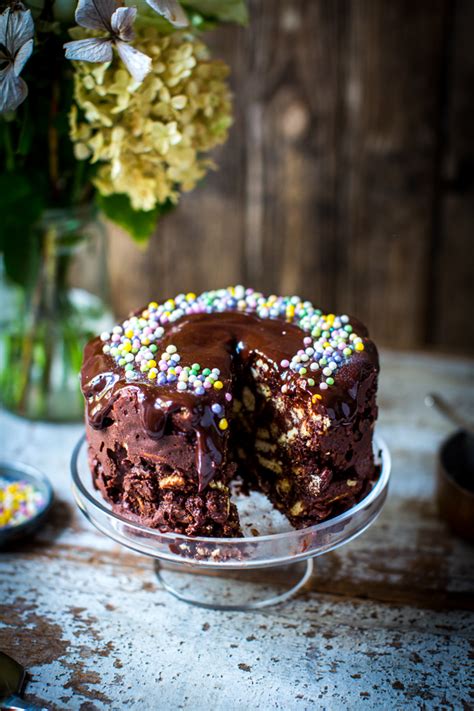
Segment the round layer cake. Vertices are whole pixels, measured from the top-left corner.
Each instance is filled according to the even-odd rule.
[[[264,492],[278,509],[298,528],[314,524],[351,507],[365,494],[376,476],[371,439],[377,412],[376,402],[378,355],[364,325],[348,315],[327,314],[298,297],[265,296],[251,289],[238,286],[197,294],[182,294],[161,304],[153,302],[86,346],[82,371],[82,387],[86,402],[86,426],[90,465],[95,485],[119,514],[161,531],[208,536],[237,536],[241,533],[237,509],[231,498],[229,484],[236,480]]]

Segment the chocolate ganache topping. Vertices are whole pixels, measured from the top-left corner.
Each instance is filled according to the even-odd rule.
[[[333,425],[349,423],[364,399],[368,385],[378,371],[377,351],[364,326],[358,321],[346,315],[325,314],[310,303],[297,297],[267,297],[253,290],[238,286],[200,294],[182,294],[161,304],[153,302],[86,346],[82,376],[82,388],[87,404],[87,419],[93,429],[100,430],[112,424],[110,414],[117,396],[124,388],[135,393],[142,424],[150,438],[160,439],[167,430],[169,420],[177,413],[188,413],[181,430],[184,437],[191,431],[196,435],[196,467],[199,479],[199,492],[206,488],[222,462],[229,425],[235,380],[239,373],[257,363],[265,370],[267,380],[294,403],[311,401],[312,408],[323,411]]]

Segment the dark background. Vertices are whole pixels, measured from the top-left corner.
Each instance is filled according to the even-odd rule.
[[[219,169],[191,194],[184,196],[177,211],[161,221],[146,253],[137,249],[126,236],[111,230],[109,249],[113,303],[119,316],[153,298],[162,299],[183,291],[197,291],[240,282],[270,293],[296,293],[332,311],[353,313],[363,319],[380,345],[405,348],[426,348],[465,353],[474,352],[473,294],[474,261],[474,0],[251,0],[249,28],[226,27],[206,36],[216,55],[231,64],[236,118],[227,145],[214,153]]]

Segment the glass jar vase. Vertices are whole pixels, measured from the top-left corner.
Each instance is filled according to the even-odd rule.
[[[84,344],[93,336],[111,326],[112,318],[108,305],[108,290],[105,251],[105,229],[91,205],[80,207],[46,210],[36,225],[32,234],[35,255],[33,273],[27,285],[20,286],[11,280],[3,267],[0,274],[2,311],[0,318],[0,399],[3,406],[16,414],[29,418],[60,422],[79,421],[83,416],[83,401],[79,385],[79,375]]]

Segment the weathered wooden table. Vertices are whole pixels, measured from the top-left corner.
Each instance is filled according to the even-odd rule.
[[[226,709],[466,709],[474,707],[472,653],[474,590],[473,548],[452,537],[437,517],[433,500],[435,452],[450,428],[436,412],[425,410],[423,396],[435,388],[473,413],[473,363],[432,356],[387,353],[383,355],[379,430],[393,452],[393,475],[388,502],[376,524],[359,539],[317,560],[311,588],[285,605],[250,614],[207,611],[178,602],[158,586],[151,562],[114,544],[92,528],[75,508],[70,490],[69,457],[82,427],[32,424],[2,413],[0,424],[3,455],[35,464],[50,476],[58,496],[51,520],[34,541],[0,555],[0,647],[25,664],[31,675],[26,698],[52,709]]]

